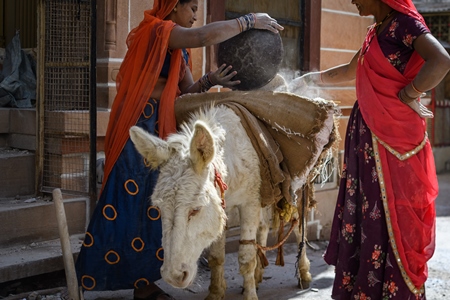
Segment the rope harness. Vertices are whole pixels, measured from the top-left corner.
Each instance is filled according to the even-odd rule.
[[[241,240],[240,239],[239,244],[245,245],[252,244],[256,246],[257,248],[257,253],[261,261],[261,263],[263,267],[267,267],[269,264],[266,256],[263,251],[270,251],[279,248],[280,250],[282,246],[286,241],[299,221],[295,219],[291,221],[291,226],[288,232],[285,237],[278,242],[278,243],[272,246],[264,247],[256,243],[255,239],[249,240]],[[282,226],[279,227],[282,228]]]
[[[217,183],[218,187],[219,185],[221,199],[222,201],[222,207],[225,211],[226,205],[224,194],[225,192],[228,188],[227,184],[223,181],[223,179],[221,175],[218,171],[216,167],[215,166],[214,172],[215,174],[214,183],[215,187]]]
[[[247,245],[252,244],[257,248],[257,254],[260,260],[263,267],[267,267],[269,263],[265,254],[264,251],[270,251],[278,248],[279,253],[276,264],[284,266],[283,254],[283,249],[282,247],[292,232],[295,226],[299,223],[299,219],[293,219],[289,230],[285,237],[279,240],[276,244],[272,246],[268,246],[264,247],[257,243],[255,239],[249,240],[239,240],[239,244],[243,245]],[[214,173],[214,185],[219,187],[220,191],[221,200],[222,200],[221,206],[225,211],[226,205],[225,196],[225,192],[228,188],[217,168],[215,166]],[[304,239],[305,235],[304,226],[304,221],[302,221],[302,240],[299,246],[299,252],[297,258],[296,266],[297,268],[302,251],[304,247]],[[305,208],[305,192],[303,188],[302,218],[303,219]],[[280,226],[280,230],[279,237],[283,231],[284,225],[283,227],[284,222],[281,222]]]

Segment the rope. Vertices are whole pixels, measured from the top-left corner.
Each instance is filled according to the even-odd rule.
[[[216,167],[215,167],[214,171],[215,175],[214,183],[216,187],[216,183],[218,185],[221,193],[221,198],[222,202],[221,205],[224,210],[226,208],[225,195],[224,197],[225,192],[228,188],[227,184],[223,181],[223,179],[221,175],[218,171]]]
[[[278,248],[282,246],[286,241],[299,221],[295,219],[291,221],[291,226],[288,232],[285,237],[276,244],[272,246],[268,247],[264,247],[258,244],[254,239],[252,240],[241,240],[240,239],[239,244],[245,245],[252,244],[256,246],[257,248],[257,253],[261,260],[261,264],[265,267],[269,264],[267,259],[263,251],[270,251]]]

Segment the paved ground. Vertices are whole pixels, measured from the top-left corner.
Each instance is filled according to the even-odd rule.
[[[285,300],[292,299],[300,299],[317,300],[330,299],[332,285],[334,277],[333,267],[326,265],[321,256],[326,246],[326,242],[312,243],[318,250],[307,249],[311,263],[311,271],[313,279],[310,289],[303,291],[298,290],[294,266],[296,254],[296,244],[289,244],[285,246],[285,267],[279,267],[274,265],[276,253],[274,251],[268,254],[270,264],[266,269],[264,276],[265,280],[261,283],[258,292],[259,298],[264,300],[281,299]],[[438,175],[440,184],[440,192],[437,202],[437,241],[436,252],[429,264],[429,278],[426,284],[427,300],[434,300],[446,299],[450,297],[450,235],[448,229],[450,225],[450,173]],[[162,281],[157,282],[163,289],[179,300],[190,300],[205,299],[209,282],[209,272],[201,267],[196,282],[187,290],[174,289]],[[241,278],[238,272],[237,253],[231,253],[226,255],[226,278],[228,286],[226,300],[242,299],[241,290]],[[102,299],[121,300],[133,299],[131,290],[110,292],[86,292],[84,296],[85,300],[98,300]]]

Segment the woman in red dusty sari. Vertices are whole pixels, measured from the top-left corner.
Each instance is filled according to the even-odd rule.
[[[427,261],[432,257],[435,247],[435,210],[434,201],[438,192],[438,187],[432,150],[426,134],[426,124],[424,118],[433,117],[432,113],[419,102],[422,92],[432,89],[443,79],[450,67],[450,58],[445,50],[430,33],[422,17],[417,11],[411,0],[353,0],[361,16],[374,15],[376,22],[369,29],[361,48],[349,63],[323,71],[309,73],[295,80],[290,86],[291,91],[297,90],[306,83],[325,85],[356,79],[357,100],[351,113],[345,139],[345,153],[343,170],[329,245],[324,256],[326,263],[336,266],[336,274],[332,294],[333,299],[364,299],[368,300],[391,299],[426,299],[424,284],[428,276]]]
[[[158,176],[158,170],[150,170],[143,158],[136,150],[129,138],[129,130],[134,124],[155,135],[165,138],[176,130],[174,107],[176,97],[184,93],[205,92],[215,84],[230,87],[240,82],[231,80],[236,73],[231,71],[232,66],[220,66],[217,71],[206,74],[199,80],[194,82],[190,68],[191,60],[187,49],[217,44],[237,35],[241,32],[252,28],[269,30],[275,33],[284,28],[266,13],[249,14],[233,20],[215,22],[196,28],[191,28],[197,19],[198,0],[155,0],[152,10],[145,11],[143,21],[129,33],[127,40],[128,51],[121,65],[117,79],[117,93],[111,111],[105,142],[105,165],[102,189],[98,202],[91,219],[76,264],[76,269],[79,283],[84,291],[95,291],[129,289],[134,289],[134,299],[150,299],[159,300],[172,298],[153,283],[161,278],[160,269],[165,254],[161,245],[162,230],[159,210],[149,201]]]

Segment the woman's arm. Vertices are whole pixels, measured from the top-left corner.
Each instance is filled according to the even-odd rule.
[[[420,56],[426,61],[412,82],[405,87],[405,92],[409,95],[416,98],[420,96],[420,94],[433,88],[439,84],[450,69],[450,57],[442,45],[430,34],[422,34],[414,41],[413,46]]]
[[[289,83],[288,87],[288,91],[294,93],[299,94],[305,91],[308,87],[313,86],[321,86],[332,85],[353,80],[355,79],[356,75],[356,70],[360,51],[358,51],[352,58],[349,63],[340,65],[321,71],[307,73],[295,79]]]
[[[229,39],[239,34],[241,31],[240,25],[236,19],[215,22],[196,28],[187,28],[180,26],[175,26],[172,30],[169,41],[169,48],[173,49],[184,48],[197,48],[217,44]],[[283,30],[285,28],[278,24],[276,20],[265,13],[255,13],[255,22],[254,29],[268,30],[278,34],[279,30]]]
[[[414,48],[425,61],[424,64],[414,79],[400,91],[398,96],[401,101],[407,105],[422,117],[425,118],[432,118],[434,114],[416,99],[421,96],[423,92],[430,90],[439,84],[450,69],[450,57],[447,52],[443,47],[432,35],[427,33],[419,36],[413,43]]]
[[[332,85],[353,80],[356,78],[356,71],[360,50],[352,57],[350,62],[346,64],[341,65],[319,72],[319,79],[316,84],[325,85]]]

